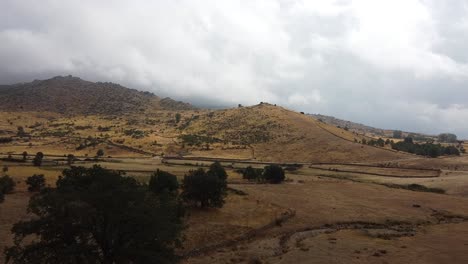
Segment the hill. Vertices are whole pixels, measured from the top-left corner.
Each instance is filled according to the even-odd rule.
[[[342,128],[346,128],[350,131],[370,137],[377,138],[381,137],[386,138],[393,138],[393,132],[398,130],[376,128],[362,124],[337,118],[330,116],[318,114],[307,114],[310,116],[327,124]],[[436,136],[413,132],[408,132],[402,131],[402,138],[409,136],[415,140],[424,142],[428,140],[436,140],[437,138]]]
[[[352,131],[354,131],[360,133],[372,134],[378,136],[384,136],[390,133],[392,133],[392,130],[387,130],[373,127],[362,124],[349,121],[333,117],[334,116],[330,116],[319,114],[307,114],[310,116],[316,119],[324,122],[331,125],[338,126],[343,128],[347,128]]]
[[[229,148],[228,145],[248,146],[251,150],[250,158],[265,161],[300,162],[366,162],[392,160],[408,157],[408,155],[387,149],[365,145],[358,143],[361,139],[357,134],[325,124],[311,117],[280,107],[264,103],[256,106],[215,111],[189,119],[188,124],[182,124],[183,129],[182,133],[186,135],[196,135],[198,139],[204,139],[206,144],[221,145],[225,149]],[[196,155],[208,155],[209,151],[191,151]],[[221,155],[221,151],[215,153]]]
[[[175,101],[169,98],[162,99],[149,92],[142,92],[124,87],[118,84],[110,83],[96,82],[96,83],[83,80],[77,77],[67,76],[66,77],[59,76],[46,80],[38,80],[28,83],[22,83],[11,85],[4,85],[0,86],[0,111],[42,111],[72,114],[118,114],[140,112],[144,112],[148,110],[155,109],[177,110],[182,109],[193,109],[191,105],[186,103]]]
[[[127,88],[117,84],[85,81],[76,77],[55,77],[47,80],[0,87],[0,111],[5,118],[0,123],[0,130],[6,136],[11,136],[13,141],[3,146],[0,150],[13,153],[21,153],[25,144],[31,145],[27,152],[42,151],[62,156],[73,150],[75,155],[94,155],[96,141],[111,156],[134,155],[154,155],[223,158],[253,160],[271,162],[377,162],[406,158],[408,155],[384,148],[380,148],[361,144],[367,136],[320,121],[310,116],[265,103],[253,106],[219,110],[195,109],[188,104]],[[18,126],[23,128],[22,133],[32,137],[28,143],[21,138],[16,138]]]

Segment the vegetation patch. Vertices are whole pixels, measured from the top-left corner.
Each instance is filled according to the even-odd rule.
[[[433,157],[434,158],[443,155],[460,155],[460,151],[454,146],[448,146],[446,147],[439,144],[427,143],[422,144],[414,143],[412,138],[405,138],[405,140],[400,142],[394,143],[392,145],[392,149],[406,152],[418,155]]]
[[[412,184],[404,185],[396,184],[382,183],[380,184],[391,188],[393,188],[402,189],[414,191],[423,192],[431,192],[435,193],[444,194],[446,193],[444,189],[431,187],[427,187],[419,184]]]

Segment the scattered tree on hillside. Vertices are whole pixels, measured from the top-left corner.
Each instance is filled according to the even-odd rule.
[[[270,183],[274,183],[275,184],[283,182],[285,178],[285,174],[283,169],[281,166],[275,165],[268,165],[270,166],[266,166],[264,169],[263,175],[264,179]]]
[[[179,123],[181,118],[181,114],[180,113],[176,113],[175,115],[175,119],[176,123]]]
[[[149,190],[157,194],[160,194],[165,192],[168,193],[174,193],[179,188],[179,184],[176,176],[168,172],[161,170],[158,169],[150,178],[148,186]]]
[[[243,178],[252,181],[254,180],[259,181],[263,181],[263,169],[254,168],[251,166],[249,166],[242,170]]]
[[[457,141],[457,136],[455,134],[447,133],[441,133],[443,134],[439,134],[438,139],[439,142],[448,143],[456,143]]]
[[[27,159],[28,153],[25,151],[22,153],[23,161],[26,161]]]
[[[227,180],[227,174],[225,170],[222,166],[219,161],[215,161],[215,162],[211,164],[208,171],[206,172],[209,174],[215,175],[222,180],[225,181]]]
[[[402,131],[398,130],[394,130],[396,131],[393,131],[393,138],[398,139],[402,138]]]
[[[196,204],[199,204],[201,208],[210,207],[222,207],[224,203],[224,199],[226,195],[227,184],[225,180],[223,180],[217,175],[213,173],[207,173],[204,169],[200,168],[200,169],[189,171],[188,175],[185,176],[183,182],[183,191],[181,195],[183,199],[187,202],[192,202]]]
[[[24,128],[22,126],[18,126],[17,129],[17,135],[18,137],[22,137],[26,135]]]
[[[68,154],[67,157],[67,164],[71,166],[75,160],[75,156],[72,154]]]
[[[46,188],[31,198],[28,209],[35,216],[15,224],[12,230],[15,236],[15,244],[6,250],[7,263],[35,263],[39,260],[43,263],[175,263],[174,246],[178,244],[179,235],[182,228],[181,207],[176,197],[161,199],[133,178],[123,176],[117,172],[96,166],[91,168],[75,167],[64,170],[56,184],[56,188]]]
[[[101,149],[99,149],[96,154],[96,157],[100,158],[100,157],[104,156],[104,151]]]
[[[412,137],[406,137],[404,140],[404,142],[409,144],[413,144],[414,142]]]
[[[36,155],[33,160],[33,165],[36,166],[40,166],[42,165],[43,157],[44,159],[44,154],[41,152],[37,152]]]
[[[45,187],[45,179],[43,174],[34,174],[26,179],[26,183],[28,186],[28,191],[31,192],[37,192],[41,190]]]
[[[373,146],[384,147],[385,143],[385,141],[381,138],[377,139],[379,140],[370,139],[372,140],[367,141],[367,144],[371,146]]]

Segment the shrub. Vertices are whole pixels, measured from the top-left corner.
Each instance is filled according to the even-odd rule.
[[[254,180],[261,181],[263,177],[263,169],[254,168],[251,166],[247,166],[242,172],[244,180],[245,179],[252,181]]]
[[[41,152],[37,152],[35,158],[33,160],[33,165],[36,166],[40,166],[42,165],[43,157],[44,159],[44,154]]]
[[[14,189],[15,185],[16,185],[14,181],[10,176],[6,175],[2,177],[0,177],[0,192],[4,194],[6,194],[11,193]]]
[[[275,165],[269,165],[264,168],[263,176],[265,180],[271,183],[275,184],[283,182],[285,178],[285,174],[283,169],[281,166]]]
[[[26,179],[26,183],[28,186],[28,191],[31,192],[35,192],[39,191],[45,187],[45,179],[43,174],[34,174]]]

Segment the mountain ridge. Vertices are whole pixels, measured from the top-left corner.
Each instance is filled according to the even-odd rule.
[[[20,83],[9,85],[0,85],[0,110],[5,111],[44,111],[55,112],[63,114],[117,114],[143,112],[154,109],[157,110],[185,110],[194,109],[193,105],[168,98],[161,98],[150,92],[133,89],[125,87],[119,84],[108,82],[91,82],[70,75],[68,76],[58,76],[44,80],[37,80],[27,83]]]

